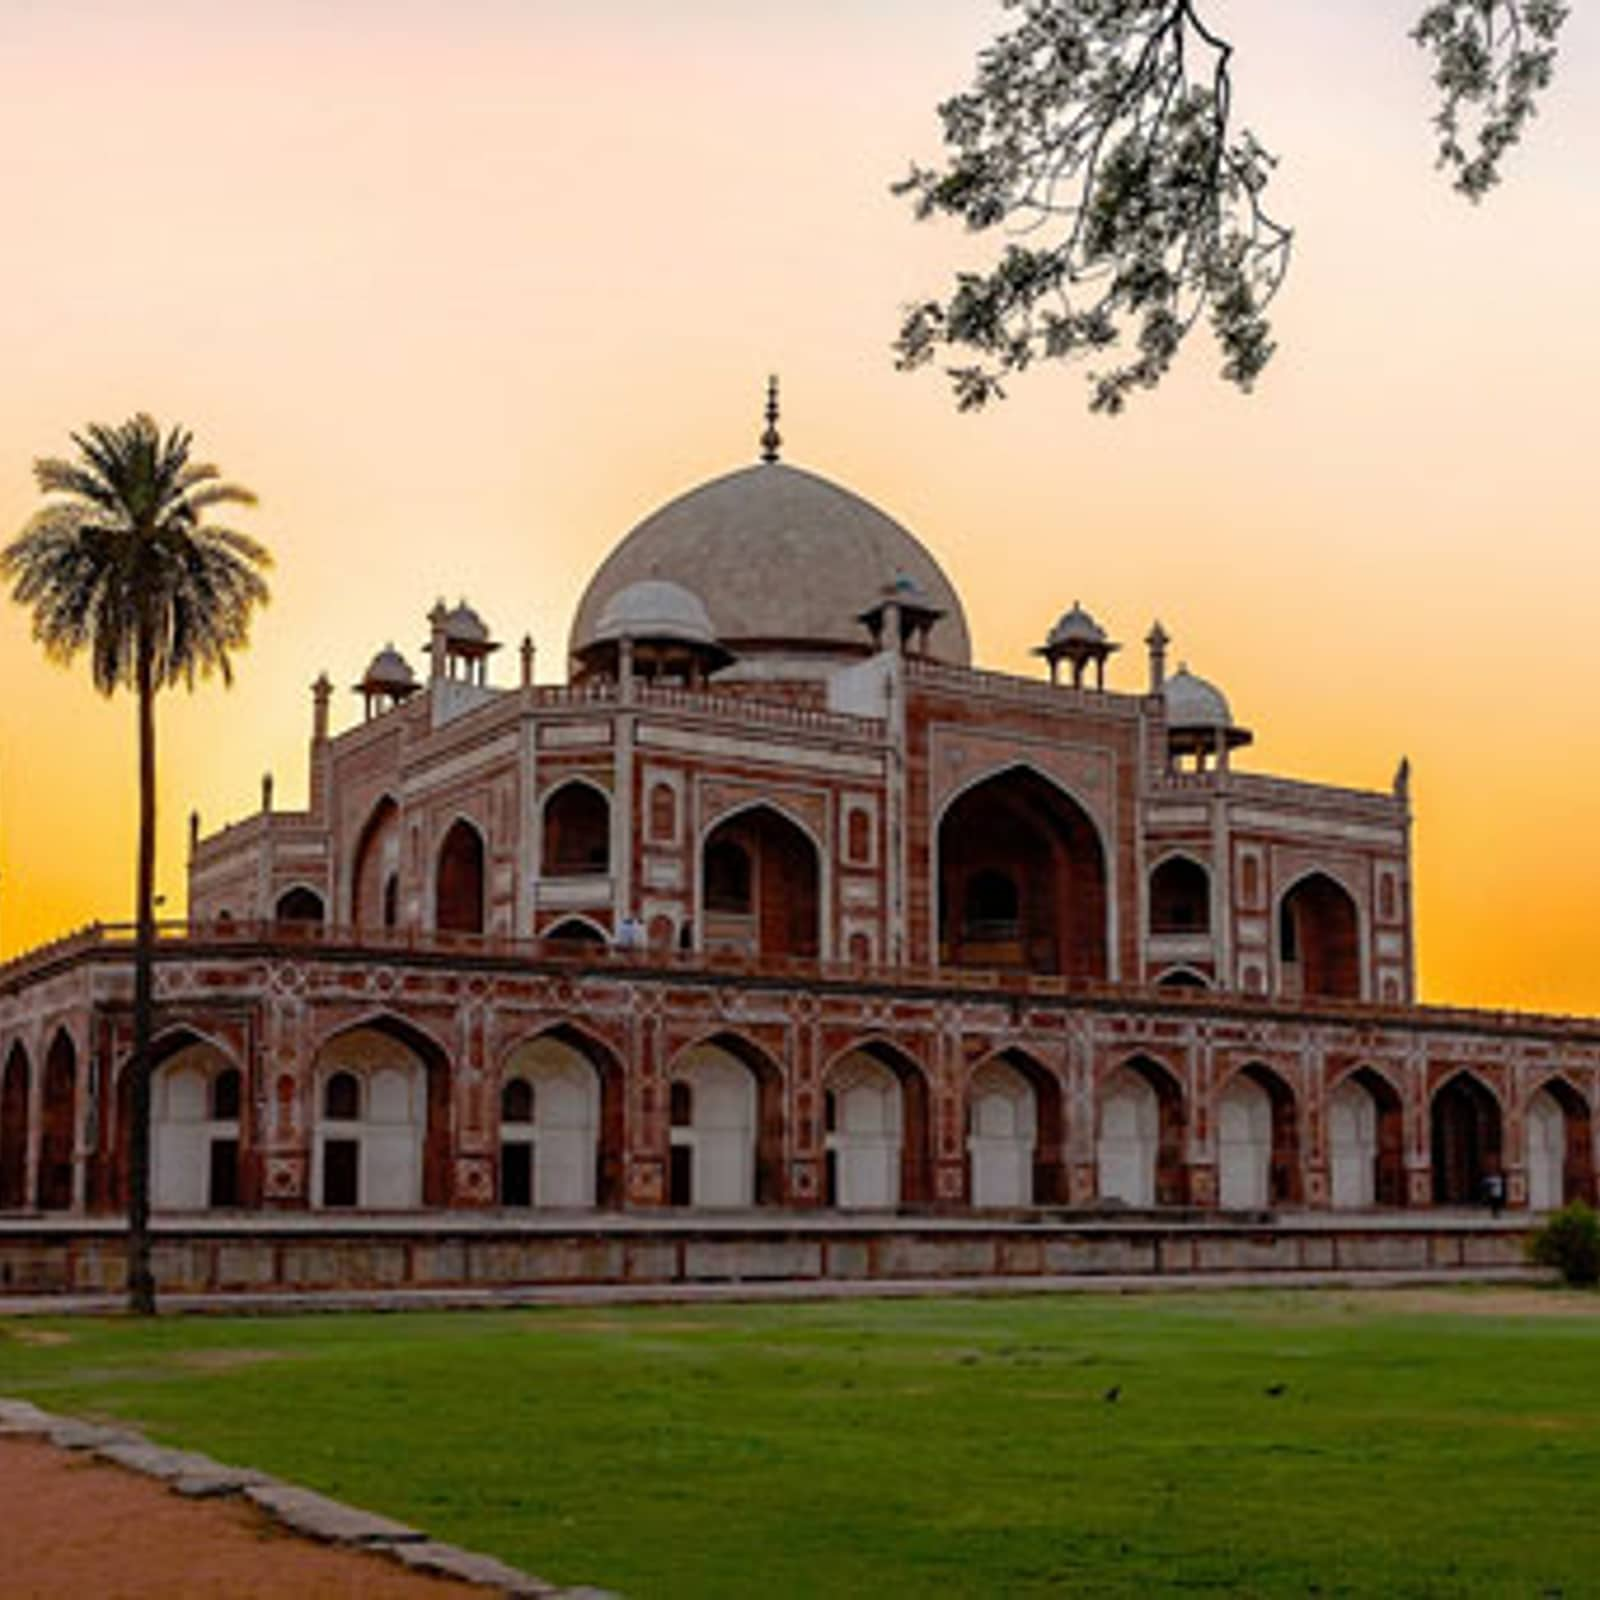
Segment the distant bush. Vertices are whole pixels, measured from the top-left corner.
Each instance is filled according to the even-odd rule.
[[[1535,1264],[1558,1269],[1567,1285],[1588,1287],[1600,1282],[1600,1214],[1582,1201],[1577,1201],[1554,1213],[1529,1239],[1528,1255]]]

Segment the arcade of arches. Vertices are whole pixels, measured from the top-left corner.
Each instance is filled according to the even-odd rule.
[[[1532,1211],[1596,1196],[1593,1117],[1587,1096],[1560,1074],[1537,1081],[1522,1104],[1519,1152],[1511,1152],[1500,1092],[1469,1069],[1446,1074],[1424,1104],[1425,1126],[1409,1137],[1403,1098],[1387,1074],[1359,1063],[1337,1068],[1322,1101],[1321,1189],[1311,1189],[1306,1112],[1290,1079],[1262,1062],[1242,1062],[1213,1088],[1205,1114],[1212,1137],[1197,1161],[1193,1112],[1179,1077],[1161,1059],[1134,1053],[1107,1064],[1098,1076],[1091,1125],[1075,1127],[1059,1071],[1016,1047],[979,1058],[965,1075],[957,1142],[940,1133],[940,1159],[961,1158],[960,1202],[981,1211],[1092,1204],[1142,1209],[1199,1204],[1242,1213],[1302,1205],[1310,1193],[1333,1210],[1483,1204],[1487,1179],[1520,1170]],[[623,1062],[578,1028],[563,1023],[529,1036],[503,1056],[491,1080],[486,1111],[495,1142],[490,1187],[477,1201],[515,1210],[581,1211],[623,1205],[633,1115],[659,1118],[663,1204],[711,1211],[810,1203],[862,1213],[935,1204],[935,1094],[923,1065],[882,1039],[840,1053],[791,1107],[784,1066],[736,1031],[716,1033],[678,1051],[630,1112]],[[427,1034],[387,1014],[332,1034],[316,1052],[303,1087],[283,1076],[258,1096],[228,1049],[181,1028],[158,1038],[152,1082],[152,1201],[161,1212],[258,1207],[262,1202],[259,1119],[271,1108],[303,1104],[311,1208],[320,1210],[405,1211],[451,1204],[453,1119],[448,1056]],[[0,1211],[111,1209],[125,1202],[129,1073],[120,1070],[110,1131],[86,1134],[84,1065],[72,1035],[58,1028],[37,1068],[26,1044],[14,1040],[0,1064]],[[817,1189],[793,1189],[791,1139],[816,1140]],[[1407,1140],[1428,1155],[1432,1196],[1408,1195]],[[114,1156],[105,1176],[82,1174],[81,1138],[99,1137]]]
[[[958,796],[945,811],[938,828],[939,962],[944,966],[1014,970],[1102,980],[1108,972],[1108,912],[1107,867],[1099,834],[1085,811],[1063,790],[1030,768],[1017,767],[984,779]]]

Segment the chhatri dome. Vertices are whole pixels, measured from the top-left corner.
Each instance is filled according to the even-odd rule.
[[[902,576],[943,615],[931,632],[927,653],[938,661],[970,665],[970,640],[959,597],[934,558],[914,535],[871,503],[833,482],[779,461],[775,393],[769,399],[768,426],[759,463],[707,482],[664,505],[635,527],[601,564],[580,601],[570,637],[570,654],[579,658],[602,637],[602,622],[616,597],[631,586],[651,579],[679,586],[701,600],[719,641],[739,659],[730,675],[805,675],[866,654],[871,644],[860,619],[862,610]]]
[[[596,641],[613,641],[625,638],[668,638],[709,645],[716,641],[716,633],[701,599],[680,584],[658,579],[645,579],[628,585],[610,595],[594,631]]]

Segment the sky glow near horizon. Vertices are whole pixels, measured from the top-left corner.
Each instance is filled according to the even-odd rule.
[[[1234,42],[1237,113],[1280,157],[1272,210],[1296,229],[1294,270],[1274,312],[1280,352],[1249,399],[1220,384],[1209,339],[1195,338],[1169,381],[1115,422],[1090,416],[1080,369],[1035,370],[990,414],[957,417],[938,374],[897,375],[888,352],[902,301],[938,290],[975,247],[950,226],[914,224],[888,183],[939,149],[936,102],[961,87],[1001,14],[994,0],[858,0],[775,10],[716,0],[456,0],[451,4],[0,4],[0,192],[12,225],[0,299],[0,529],[18,530],[33,506],[31,458],[66,450],[69,429],[143,408],[194,427],[201,453],[262,496],[244,523],[276,552],[275,594],[229,692],[216,683],[163,701],[160,878],[168,913],[182,910],[187,812],[213,827],[254,810],[268,769],[281,806],[303,804],[312,678],[330,670],[342,726],[359,710],[347,687],[386,640],[417,663],[433,599],[468,597],[509,645],[531,631],[545,681],[562,677],[567,627],[582,586],[612,544],[662,500],[755,457],[765,374],[783,374],[785,458],[846,483],[916,531],[962,592],[981,665],[1036,674],[1029,648],[1079,598],[1125,643],[1111,686],[1143,684],[1142,635],[1159,615],[1180,658],[1221,685],[1258,740],[1241,765],[1285,775],[1386,789],[1402,753],[1413,760],[1421,986],[1429,1000],[1600,1011],[1587,937],[1600,890],[1594,835],[1597,545],[1593,286],[1600,274],[1600,0],[1576,0],[1556,85],[1496,194],[1473,209],[1433,170],[1427,62],[1404,35],[1420,3],[1225,0],[1214,13]],[[46,665],[10,604],[0,610],[0,946],[9,951],[131,906],[135,801],[132,703],[97,699],[83,670]]]

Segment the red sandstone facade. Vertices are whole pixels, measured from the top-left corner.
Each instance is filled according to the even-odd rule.
[[[171,1209],[822,1207],[1368,1207],[1474,1203],[1496,1175],[1514,1207],[1593,1195],[1600,1024],[1426,1008],[1414,997],[1409,808],[1404,774],[1378,794],[1240,773],[1230,753],[1246,741],[1217,692],[1185,671],[1168,678],[1159,628],[1139,693],[1100,688],[1109,642],[1076,608],[1050,636],[1050,682],[972,669],[958,603],[939,577],[882,570],[843,622],[729,618],[715,541],[814,516],[813,588],[844,582],[832,553],[905,532],[842,492],[774,462],[698,491],[643,525],[602,570],[579,618],[568,685],[536,686],[528,646],[518,687],[489,685],[489,635],[472,612],[437,610],[426,684],[387,651],[362,680],[366,720],[334,736],[327,679],[317,684],[307,811],[272,810],[191,844],[189,922],[160,946],[156,1199]],[[126,938],[94,931],[21,958],[0,973],[0,1210],[110,1212],[123,1204],[130,981]],[[611,574],[641,541],[676,553],[665,578]]]

